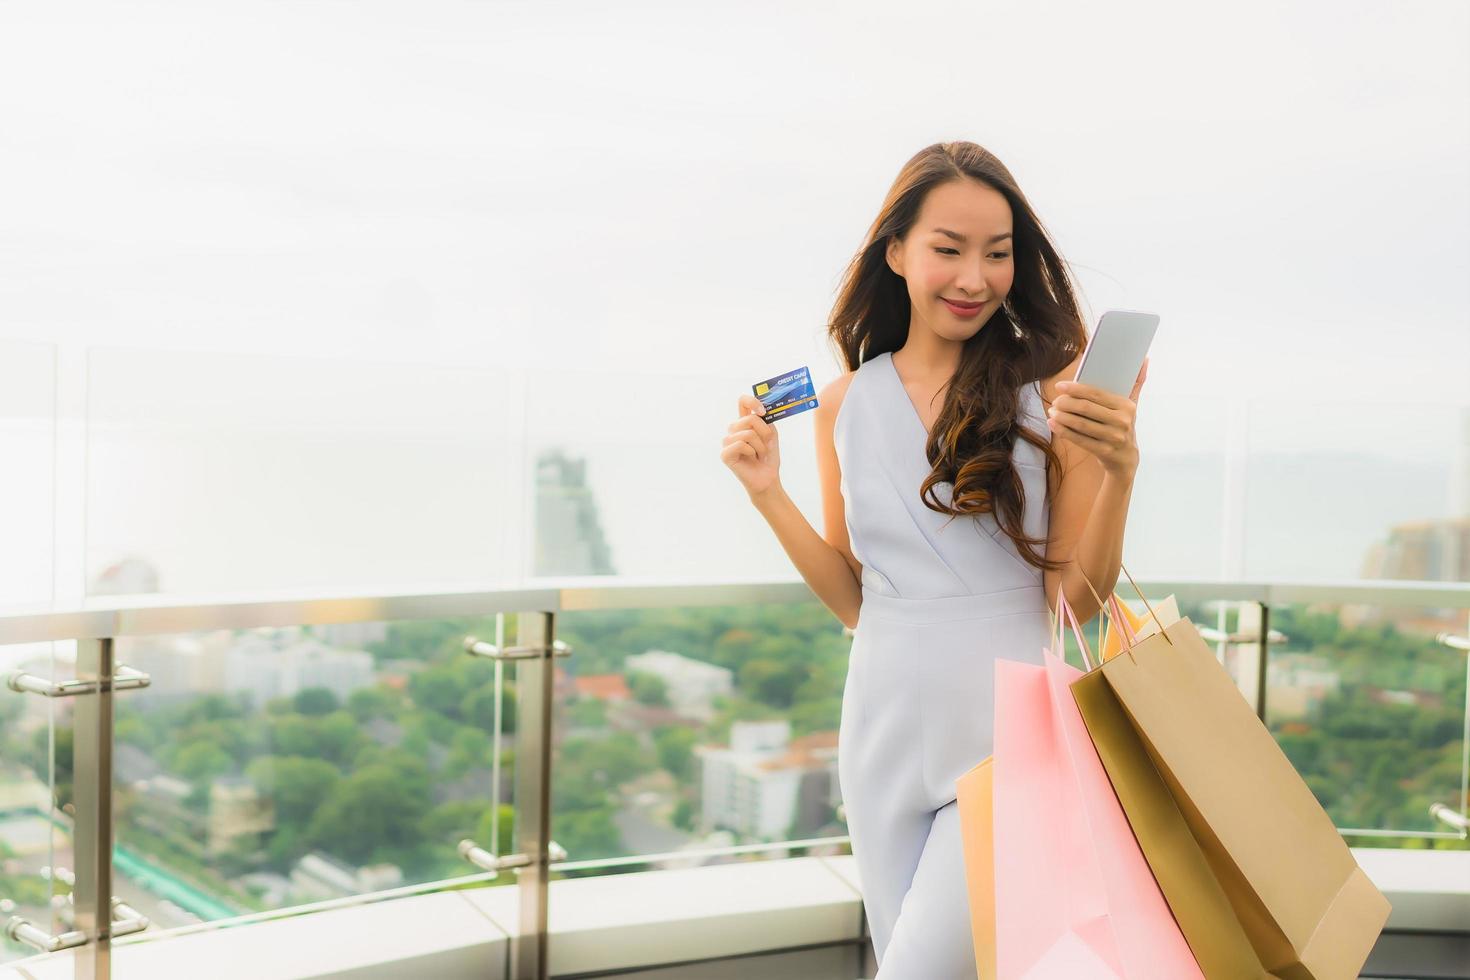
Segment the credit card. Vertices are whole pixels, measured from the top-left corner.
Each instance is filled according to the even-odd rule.
[[[763,419],[771,422],[815,408],[819,404],[808,368],[804,366],[752,385],[754,393],[767,409]]]

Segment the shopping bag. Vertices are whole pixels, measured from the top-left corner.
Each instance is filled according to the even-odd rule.
[[[1071,684],[1071,693],[1145,857],[1202,969],[1208,977],[1280,977],[1289,980],[1331,980],[1356,977],[1387,919],[1391,905],[1360,868],[1332,822],[1189,619],[1157,624],[1156,633],[1131,642],[1125,615],[1116,623],[1129,648]]]
[[[1115,622],[1125,623],[1130,635],[1140,639],[1155,632],[1160,628],[1159,624],[1168,625],[1180,619],[1176,600],[1173,594],[1152,605],[1151,610],[1155,615],[1147,618],[1138,616],[1115,593],[1109,597],[1107,605],[1111,615],[1104,616],[1106,624],[1100,659],[1105,662],[1120,653],[1125,648],[1123,632],[1115,626]]]
[[[995,721],[992,784],[995,964],[998,980],[1024,978],[1203,978],[1202,974],[1149,869],[1095,751],[1068,687],[1082,673],[1047,649],[1041,665],[1005,660],[995,661]],[[1069,622],[1089,663],[1090,657],[1079,626],[1061,595],[1059,623]]]
[[[992,808],[992,756],[987,758],[956,780],[957,804],[961,826],[962,850],[967,886],[978,980],[996,980],[993,831]]]

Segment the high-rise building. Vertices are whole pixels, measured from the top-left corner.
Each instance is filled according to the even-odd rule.
[[[1470,581],[1470,518],[1461,517],[1401,524],[1390,529],[1388,540],[1371,554],[1365,577],[1374,578],[1434,581]]]
[[[1363,578],[1459,582],[1470,581],[1470,516],[1399,524],[1390,529],[1386,541],[1376,544],[1364,559]],[[1404,629],[1425,633],[1463,629],[1464,613],[1451,608],[1388,608],[1352,604],[1343,606],[1340,615],[1345,626],[1356,626],[1372,622],[1392,622]]]
[[[560,451],[552,451],[540,456],[536,469],[533,574],[539,576],[552,575],[608,575],[616,574],[609,548],[604,536],[592,490],[586,480],[586,460],[570,458]]]
[[[792,740],[788,720],[732,723],[729,746],[699,746],[694,750],[701,763],[701,831],[725,828],[752,840],[785,840],[812,832],[830,822],[833,805],[841,800],[833,788],[836,783],[837,732],[820,732]]]

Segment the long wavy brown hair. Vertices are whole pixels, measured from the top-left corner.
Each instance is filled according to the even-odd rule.
[[[920,487],[921,500],[932,510],[953,516],[994,512],[998,526],[1014,541],[1022,558],[1037,568],[1056,570],[1065,564],[1044,558],[1045,539],[1029,537],[1024,530],[1024,486],[1010,458],[1017,437],[1041,448],[1049,470],[1060,474],[1061,462],[1049,442],[1019,423],[1017,395],[1022,386],[1055,375],[1071,364],[1086,344],[1086,334],[1069,271],[1009,170],[991,152],[969,141],[934,143],[910,158],[895,179],[861,247],[845,271],[829,321],[828,335],[848,370],[905,344],[911,319],[911,304],[905,281],[888,266],[884,255],[890,238],[904,240],[916,222],[926,193],[943,183],[969,178],[983,183],[1007,197],[1013,216],[1014,279],[1006,302],[964,345],[959,366],[947,387],[944,402],[925,447],[932,470]],[[952,484],[951,505],[947,507],[934,492],[939,483]]]

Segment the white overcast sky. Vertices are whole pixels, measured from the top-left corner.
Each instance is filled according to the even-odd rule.
[[[839,372],[822,334],[839,276],[902,162],[931,141],[961,138],[987,145],[1009,166],[1080,278],[1090,319],[1111,306],[1159,311],[1163,318],[1140,411],[1141,444],[1178,450],[1218,436],[1228,403],[1249,400],[1284,415],[1280,444],[1353,446],[1355,429],[1303,406],[1336,401],[1393,404],[1426,422],[1403,427],[1411,455],[1436,452],[1470,394],[1470,4],[1455,0],[1401,2],[1058,3],[184,3],[0,4],[0,339],[58,344],[64,418],[85,403],[71,377],[84,349],[111,346],[448,366],[493,386],[497,373],[538,363],[564,377],[565,406],[529,423],[632,440],[648,425],[715,455],[735,398],[752,381],[806,363],[821,382]],[[97,356],[102,392],[156,393],[152,421],[188,409],[170,401],[178,360]],[[275,394],[257,387],[258,361],[210,360],[216,390],[246,418]],[[650,415],[621,397],[635,377],[677,386],[684,408]],[[117,418],[141,417],[136,404],[117,403]]]

